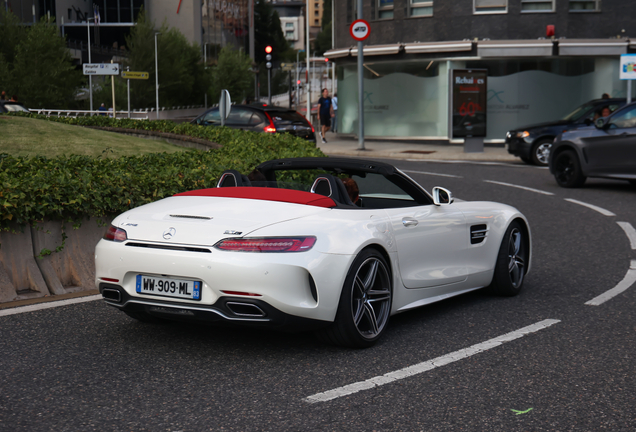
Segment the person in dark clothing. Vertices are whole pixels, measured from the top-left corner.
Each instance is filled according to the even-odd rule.
[[[318,119],[321,126],[321,134],[322,142],[326,144],[325,133],[330,129],[331,125],[331,118],[335,115],[331,98],[329,97],[329,93],[326,88],[322,90],[322,96],[318,102]]]

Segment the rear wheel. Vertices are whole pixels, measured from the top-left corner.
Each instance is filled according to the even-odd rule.
[[[532,163],[539,166],[547,166],[549,161],[549,156],[552,145],[553,139],[543,139],[534,144],[532,148],[531,155]]]
[[[520,223],[515,221],[508,227],[503,238],[497,258],[493,280],[489,287],[489,291],[494,294],[504,296],[515,296],[521,291],[525,278],[529,253],[529,246],[524,232]]]
[[[574,188],[582,186],[586,179],[582,172],[579,160],[575,152],[571,150],[565,150],[557,155],[554,161],[554,175],[559,186],[566,188]]]
[[[336,345],[357,348],[364,348],[372,346],[382,335],[387,325],[392,305],[392,291],[390,274],[384,257],[374,249],[368,249],[361,252],[354,261],[346,277],[341,296],[335,321],[332,325],[319,331],[318,335],[322,340]]]

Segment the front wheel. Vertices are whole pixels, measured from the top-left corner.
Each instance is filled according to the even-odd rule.
[[[385,259],[380,253],[373,249],[368,249],[363,251],[356,257],[347,275],[341,295],[335,320],[332,325],[319,331],[318,335],[322,340],[336,345],[355,348],[366,348],[374,345],[383,333],[387,325],[392,305],[392,290],[390,273]]]
[[[521,291],[525,277],[529,256],[529,244],[521,225],[517,220],[509,225],[505,233],[498,253],[492,282],[489,287],[489,291],[494,294],[504,296],[515,296]]]
[[[531,156],[532,161],[535,165],[542,166],[547,166],[549,161],[549,156],[553,141],[550,139],[545,139],[538,142],[532,147]]]
[[[582,186],[586,179],[582,172],[579,160],[575,152],[571,150],[565,150],[557,155],[554,161],[554,175],[559,186],[566,188],[574,188]]]

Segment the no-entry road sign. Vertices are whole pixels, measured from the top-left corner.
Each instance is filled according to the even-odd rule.
[[[122,71],[121,74],[122,78],[127,79],[149,79],[149,73],[147,72],[126,71]]]
[[[370,33],[370,27],[368,22],[362,19],[360,19],[353,22],[350,26],[350,36],[357,41],[363,41],[369,37]]]
[[[83,64],[83,75],[119,75],[120,71],[120,64],[110,63],[90,64]]]

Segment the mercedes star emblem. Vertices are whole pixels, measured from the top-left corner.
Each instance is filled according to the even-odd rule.
[[[175,235],[176,234],[176,230],[174,227],[170,227],[168,230],[164,231],[163,236],[164,239],[168,240],[172,239]]]

